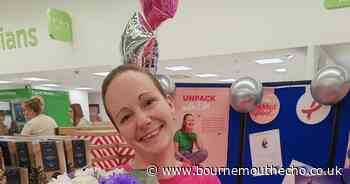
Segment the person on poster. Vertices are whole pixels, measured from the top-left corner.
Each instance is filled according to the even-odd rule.
[[[42,98],[39,98],[35,97],[23,102],[22,106],[25,117],[28,121],[24,126],[21,132],[21,135],[30,136],[38,136],[55,135],[55,128],[58,128],[57,124],[54,119],[42,113],[44,108],[44,102]]]
[[[181,161],[184,161],[192,163],[194,165],[198,165],[204,161],[208,158],[208,152],[203,146],[202,142],[199,137],[194,131],[193,133],[194,122],[194,118],[193,114],[188,113],[183,116],[182,126],[181,129],[177,130],[175,134],[174,141],[176,154],[176,158]],[[193,152],[194,146],[195,145],[197,149],[197,151]]]
[[[129,172],[144,170],[154,165],[159,168],[170,167],[190,167],[197,168],[175,159],[175,148],[173,139],[176,120],[175,106],[172,98],[164,92],[158,80],[152,75],[138,68],[134,65],[126,64],[113,69],[106,77],[103,82],[102,89],[102,97],[107,114],[118,132],[135,151],[135,156],[133,160],[124,166]],[[157,173],[156,178],[160,184],[220,184],[218,177],[213,175],[199,175],[182,173],[178,175],[167,175],[160,169]]]

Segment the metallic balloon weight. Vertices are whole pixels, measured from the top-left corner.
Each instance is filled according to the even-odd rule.
[[[158,75],[156,76],[161,85],[162,89],[166,92],[165,93],[171,96],[174,96],[175,94],[176,89],[175,82],[174,80],[173,80],[169,77],[165,75]]]
[[[239,79],[232,83],[230,90],[230,101],[231,105],[236,111],[244,113],[247,112],[254,110],[257,105],[261,102],[263,95],[263,91],[262,84],[254,79],[249,77],[245,77]]]
[[[121,40],[120,49],[124,64],[132,63],[148,71],[153,74],[155,74],[157,70],[157,66],[159,57],[158,43],[152,30],[143,17],[139,12],[135,12],[127,24],[122,35]]]
[[[343,67],[335,65],[331,65],[333,66],[327,66],[323,68],[318,72],[314,78],[311,83],[311,93],[314,99],[321,104],[326,105],[331,105],[336,103],[342,100],[347,93],[348,92],[348,88],[346,83],[348,79],[348,75],[347,71]]]

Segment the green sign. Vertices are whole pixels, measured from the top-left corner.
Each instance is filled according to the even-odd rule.
[[[339,8],[350,7],[350,0],[325,0],[324,4],[327,9],[335,9]]]
[[[0,26],[0,51],[5,51],[17,49],[21,48],[34,47],[38,45],[38,39],[36,35],[36,28],[30,27],[31,28],[26,28],[14,30],[4,28]]]
[[[0,101],[8,101],[21,98],[21,99],[25,99],[30,97],[31,96],[30,91],[29,89],[10,89],[8,90],[0,90]]]
[[[22,89],[18,89],[0,90],[0,101],[10,102],[17,101],[21,102],[34,96],[42,96],[45,102],[44,107],[44,113],[55,119],[59,127],[67,127],[72,126],[70,119],[67,112],[68,112],[70,103],[69,98],[69,93],[61,91],[51,91],[41,90],[35,89],[26,88]]]
[[[67,42],[72,42],[73,38],[72,27],[72,22],[71,18],[69,14],[63,11],[55,9],[48,9],[48,24],[49,38],[57,40]]]

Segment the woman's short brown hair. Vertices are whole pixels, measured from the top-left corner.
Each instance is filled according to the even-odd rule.
[[[5,115],[6,115],[4,111],[0,111],[0,116],[5,117]]]
[[[83,112],[80,104],[74,103],[76,104],[71,104],[70,107],[72,109],[73,113],[73,125],[76,126],[79,122],[82,117],[83,119],[84,114],[83,116]]]
[[[113,79],[114,79],[122,74],[126,72],[131,71],[144,74],[147,77],[152,80],[152,81],[155,86],[159,91],[164,98],[166,97],[166,94],[161,85],[155,76],[154,76],[150,73],[138,67],[133,64],[124,64],[126,65],[121,65],[112,70],[105,78],[102,85],[102,97],[104,105],[104,107],[109,118],[117,129],[118,131],[118,128],[113,120],[113,118],[107,107],[106,102],[106,94],[109,86]]]
[[[41,99],[37,98],[32,98],[30,99],[23,102],[23,103],[25,107],[30,109],[34,112],[39,115],[40,114],[42,113],[43,109],[43,101]]]

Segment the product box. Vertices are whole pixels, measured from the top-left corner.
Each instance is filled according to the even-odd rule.
[[[91,160],[89,148],[89,143],[87,140],[75,138],[70,136],[48,136],[44,137],[39,137],[42,139],[44,138],[48,140],[59,140],[63,141],[64,145],[65,154],[67,165],[68,170],[82,168],[87,166],[91,166]]]
[[[27,168],[15,167],[7,167],[5,171],[5,176],[2,182],[1,180],[0,183],[3,182],[7,184],[29,184],[29,179],[28,170]]]
[[[53,175],[62,174],[66,172],[67,171],[66,166],[66,161],[65,157],[63,141],[55,140],[56,141],[50,140],[40,140],[38,141],[34,141],[30,143],[26,144],[28,145],[28,152],[34,168],[38,170],[42,170],[45,174],[48,179],[50,179]]]

